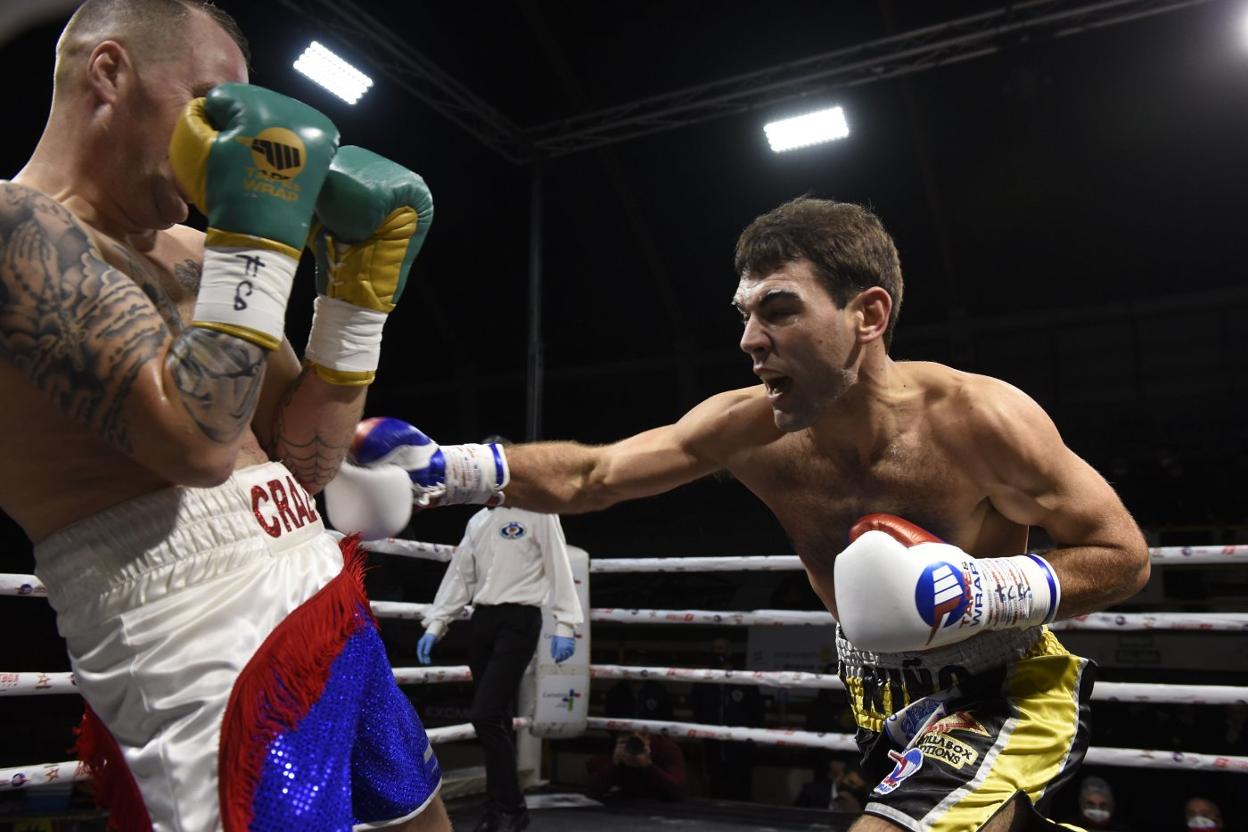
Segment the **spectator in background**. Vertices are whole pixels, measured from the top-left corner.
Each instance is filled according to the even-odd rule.
[[[1187,800],[1185,806],[1186,828],[1192,832],[1216,832],[1223,828],[1222,814],[1217,804],[1210,800],[1203,797],[1196,796]]]
[[[695,722],[714,725],[762,727],[764,716],[762,699],[755,685],[723,684],[698,684],[693,686],[690,696]],[[722,799],[746,801],[751,800],[754,747],[753,742],[705,740],[702,744],[710,797]],[[717,638],[712,641],[712,668],[723,670],[735,670],[729,639]]]
[[[869,789],[860,767],[856,764],[833,759],[828,761],[828,765],[814,780],[803,785],[794,803],[796,807],[823,809],[847,812],[860,812],[866,803]]]
[[[585,764],[590,775],[589,796],[600,799],[613,796],[628,798],[645,798],[673,801],[683,799],[686,793],[686,768],[682,750],[674,741],[663,735],[652,735],[639,732],[627,732],[616,735],[611,754],[593,757]]]
[[[638,719],[673,721],[674,715],[671,696],[663,685],[653,680],[637,680],[621,679],[607,691],[604,706],[605,716],[609,718]],[[641,648],[626,648],[622,651],[621,662],[624,667],[647,667],[646,653]]]
[[[1077,815],[1068,819],[1068,823],[1091,830],[1126,830],[1119,813],[1114,794],[1108,782],[1100,777],[1089,775],[1081,779],[1078,800]]]
[[[1248,754],[1248,704],[1227,704],[1223,709],[1223,717],[1220,735],[1221,743],[1220,753],[1243,756]]]

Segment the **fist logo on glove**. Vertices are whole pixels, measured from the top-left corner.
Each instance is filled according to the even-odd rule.
[[[931,633],[928,639],[929,644],[941,628],[952,626],[960,621],[972,599],[971,589],[962,570],[947,562],[939,561],[927,566],[916,584],[915,603],[920,614],[931,627]]]
[[[275,127],[266,129],[250,141],[244,137],[239,137],[239,141],[250,144],[253,161],[261,173],[273,178],[283,180],[295,179],[303,169],[304,147],[303,143],[295,133],[284,128]]]

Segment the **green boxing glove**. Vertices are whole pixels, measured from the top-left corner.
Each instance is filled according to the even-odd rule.
[[[310,242],[316,254],[318,294],[305,359],[322,379],[337,385],[367,385],[373,381],[379,360],[383,325],[404,290],[411,264],[421,248],[433,218],[433,199],[421,176],[364,148],[344,145],[336,154],[316,205],[317,224]]]
[[[308,235],[316,200],[338,146],[338,129],[320,111],[262,87],[231,83],[218,86],[205,97],[190,101],[176,124],[169,150],[174,174],[185,195],[209,219],[201,284],[191,325],[226,332],[270,349],[277,349],[283,337],[286,307],[302,247]]]

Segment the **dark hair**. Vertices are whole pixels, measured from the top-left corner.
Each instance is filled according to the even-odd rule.
[[[62,59],[71,52],[92,48],[102,40],[113,39],[142,56],[163,57],[179,46],[193,47],[183,39],[188,15],[197,12],[203,13],[227,33],[239,48],[246,61],[250,64],[250,49],[246,38],[232,16],[208,0],[86,0],[73,14],[62,32],[57,48],[58,63],[57,82],[63,81]]]
[[[878,286],[888,291],[893,303],[883,342],[889,346],[902,303],[903,283],[899,258],[894,242],[876,215],[862,205],[803,197],[785,203],[754,220],[740,235],[735,249],[734,268],[739,278],[747,274],[762,277],[780,268],[786,263],[803,258],[810,261],[827,292],[838,305],[844,308],[854,296],[868,288]]]

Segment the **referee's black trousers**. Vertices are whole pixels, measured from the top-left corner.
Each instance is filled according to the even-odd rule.
[[[524,809],[524,800],[518,779],[513,723],[516,712],[518,686],[538,643],[542,621],[540,607],[519,604],[475,605],[471,623],[473,632],[469,661],[473,679],[473,696],[470,718],[484,752],[486,773],[487,811],[518,812]]]

